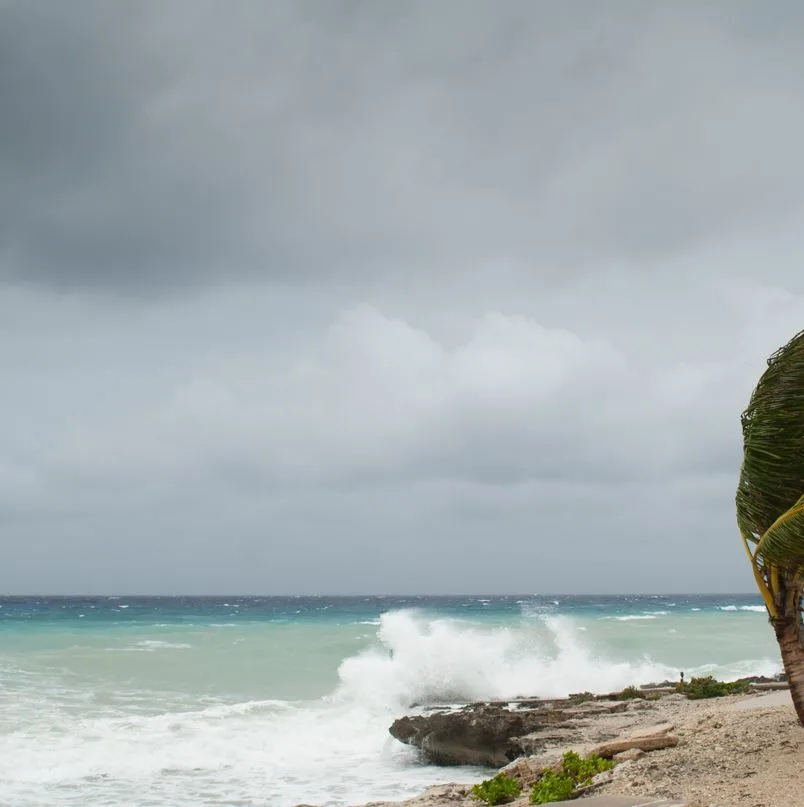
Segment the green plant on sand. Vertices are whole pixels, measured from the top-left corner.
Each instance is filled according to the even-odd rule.
[[[530,803],[535,805],[571,799],[575,794],[575,783],[571,777],[566,774],[547,770],[533,786],[530,797]]]
[[[688,681],[676,683],[676,690],[686,695],[689,700],[702,699],[726,696],[726,695],[747,693],[750,689],[750,684],[745,681],[722,682],[709,675],[705,677],[694,677]]]
[[[645,692],[632,685],[625,688],[614,696],[614,699],[619,700],[625,700],[636,699],[645,697]]]
[[[490,805],[498,805],[508,803],[520,795],[521,791],[521,787],[518,781],[501,773],[499,773],[493,777],[473,786],[471,792],[474,797]]]
[[[767,368],[761,377],[741,418],[744,454],[736,496],[737,521],[753,570],[757,586],[764,600],[779,647],[794,706],[800,722],[804,726],[804,628],[802,624],[802,594],[804,590],[804,331],[798,334],[769,358]]]
[[[587,757],[582,757],[574,751],[568,751],[563,755],[562,764],[563,772],[573,778],[576,784],[582,785],[589,784],[595,775],[604,771],[614,768],[614,762],[596,755],[591,755]]]
[[[546,770],[533,786],[530,796],[530,804],[544,804],[552,802],[571,799],[578,795],[577,789],[590,784],[595,775],[614,767],[613,761],[594,755],[583,758],[575,752],[569,751],[563,755],[560,771]]]

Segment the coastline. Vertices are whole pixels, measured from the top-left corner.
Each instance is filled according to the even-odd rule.
[[[601,739],[639,735],[649,728],[670,731],[679,740],[676,744],[618,764],[614,771],[584,796],[606,794],[683,800],[689,807],[800,807],[804,788],[804,728],[798,724],[787,689],[691,701],[681,694],[668,694],[655,700],[633,699],[615,710],[587,708],[587,715],[577,723],[583,731],[583,741],[567,743],[550,742],[538,753],[504,767],[508,772],[550,766],[568,749],[587,754]],[[479,807],[483,804],[470,795],[470,784],[450,783],[431,787],[418,796],[402,801],[369,802],[361,807]],[[528,804],[527,787],[512,806],[523,807]]]
[[[453,598],[293,598],[2,598],[4,684],[0,698],[6,733],[0,733],[6,775],[0,785],[0,802],[26,807],[42,807],[56,790],[82,807],[155,801],[180,807],[192,807],[215,795],[221,803],[243,801],[289,807],[298,803],[347,805],[409,799],[445,781],[479,782],[514,756],[478,769],[418,764],[416,750],[394,741],[388,730],[397,717],[430,714],[434,705],[540,698],[539,704],[585,690],[612,692],[635,685],[711,674],[724,681],[761,673],[768,681],[779,674],[778,649],[754,595],[570,597],[558,604],[544,597]],[[58,659],[58,667],[40,665],[41,658]]]

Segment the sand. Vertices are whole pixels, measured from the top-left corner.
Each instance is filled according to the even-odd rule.
[[[802,807],[804,803],[804,730],[797,721],[788,692],[776,692],[764,695],[668,703],[666,699],[657,703],[657,709],[675,723],[680,742],[675,748],[654,752],[618,771],[612,782],[602,788],[600,792],[683,798],[692,807],[737,807]]]
[[[638,732],[641,727],[671,722],[680,741],[675,747],[648,753],[643,758],[618,765],[610,781],[594,789],[590,795],[617,794],[655,799],[676,799],[692,807],[804,807],[804,730],[797,721],[788,691],[765,694],[692,701],[674,693],[657,701],[634,700],[624,712],[589,716],[587,742],[545,752],[539,760],[550,761],[569,748],[583,752],[602,739],[628,736]],[[432,788],[419,797],[400,803],[382,803],[386,807],[479,807],[480,803],[471,797],[468,785],[451,784]],[[525,807],[528,797],[524,794],[513,807]],[[585,799],[575,802],[581,807]]]

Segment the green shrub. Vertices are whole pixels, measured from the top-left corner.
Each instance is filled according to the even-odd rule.
[[[571,777],[564,773],[557,773],[548,769],[533,786],[530,796],[530,803],[536,805],[571,799],[575,793],[575,783]]]
[[[501,773],[497,773],[492,779],[486,780],[472,787],[471,792],[475,798],[485,802],[490,805],[497,805],[504,804],[511,801],[520,795],[521,791],[521,787],[518,781]]]
[[[593,693],[586,691],[578,693],[571,693],[568,697],[569,701],[574,704],[578,704],[595,700],[597,698]]]
[[[572,751],[568,751],[563,756],[560,771],[546,770],[532,788],[530,799],[530,804],[544,804],[552,802],[571,799],[578,795],[577,787],[588,785],[596,774],[613,768],[615,763],[595,755],[584,758]]]
[[[619,693],[614,696],[614,699],[619,700],[626,700],[644,698],[646,693],[634,686],[628,686]]]
[[[594,755],[583,758],[575,752],[569,751],[563,755],[562,767],[565,774],[571,777],[576,784],[584,785],[589,783],[595,775],[604,771],[610,770],[614,767],[614,763],[610,760]]]
[[[742,694],[750,691],[750,685],[747,681],[721,682],[710,676],[695,677],[685,682],[679,682],[676,686],[676,690],[686,695],[688,699],[702,699],[718,697],[734,694]]]

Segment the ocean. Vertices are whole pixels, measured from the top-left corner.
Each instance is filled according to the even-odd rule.
[[[774,675],[782,667],[760,598],[751,595],[657,596],[619,597],[568,596],[430,597],[0,598],[0,806],[5,807],[196,807],[209,806],[289,807],[300,802],[336,806],[411,796],[437,782],[480,780],[484,771],[439,769],[422,763],[413,751],[393,741],[386,730],[394,718],[427,704],[522,696],[554,697],[581,691],[606,692],[629,685],[702,674],[729,679],[751,674]]]

